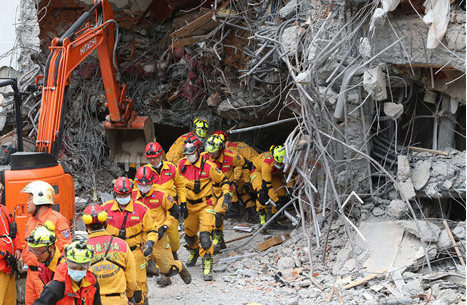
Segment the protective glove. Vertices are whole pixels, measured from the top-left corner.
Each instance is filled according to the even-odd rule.
[[[267,191],[263,191],[265,190],[262,188],[259,193],[259,197],[258,199],[259,203],[263,205],[267,205],[268,204],[269,196]]]
[[[188,210],[186,204],[186,202],[181,202],[180,207],[180,212],[184,219],[186,219],[188,216]]]
[[[128,297],[128,301],[130,305],[135,305],[136,303],[136,302],[133,296],[129,298]]]
[[[158,240],[160,240],[164,235],[168,229],[168,226],[166,225],[161,226],[158,230]]]
[[[230,190],[231,192],[235,192],[237,187],[236,181],[232,181],[230,184]]]
[[[246,182],[242,185],[242,186],[240,190],[243,193],[248,193],[250,192],[251,184]]]
[[[17,262],[15,256],[10,253],[7,251],[3,252],[0,252],[0,256],[2,254],[4,255],[3,259],[5,260],[8,267],[13,267],[15,266]]]
[[[224,195],[223,203],[222,204],[222,208],[228,207],[231,203],[231,195],[228,193]]]
[[[222,226],[223,218],[223,214],[221,213],[216,212],[215,217],[215,226],[216,228],[220,228]]]
[[[148,240],[145,245],[144,245],[142,249],[143,250],[143,254],[146,258],[147,257],[151,256],[153,251],[154,241],[150,240]]]

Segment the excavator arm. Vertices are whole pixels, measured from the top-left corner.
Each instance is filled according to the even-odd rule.
[[[118,68],[116,62],[116,31],[118,27],[108,0],[95,0],[93,7],[82,15],[60,38],[56,37],[53,41],[50,48],[51,52],[47,60],[45,76],[37,78],[36,83],[40,83],[40,79],[43,78],[41,106],[36,143],[37,151],[42,152],[47,152],[57,156],[62,144],[62,133],[66,108],[66,100],[72,72],[76,67],[96,49],[97,50],[107,101],[105,105],[109,110],[109,114],[106,119],[105,128],[111,152],[111,160],[118,163],[124,163],[128,166],[139,166],[144,160],[144,148],[146,143],[154,139],[154,126],[150,118],[139,116],[133,108],[133,100],[126,98],[126,85],[120,86]],[[96,23],[93,27],[87,21],[94,11],[96,12]]]

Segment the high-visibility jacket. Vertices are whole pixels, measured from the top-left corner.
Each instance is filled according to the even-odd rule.
[[[29,237],[32,231],[37,227],[44,225],[45,221],[49,220],[53,222],[55,226],[56,241],[55,244],[58,248],[60,252],[63,252],[64,247],[71,242],[71,235],[69,226],[69,222],[63,215],[56,211],[51,208],[49,208],[37,218],[35,216],[31,216],[27,222],[25,228],[25,236]],[[25,264],[29,266],[38,266],[38,262],[35,255],[28,250],[27,244],[26,243],[23,249],[22,257]]]
[[[255,168],[251,172],[252,181],[254,176],[255,175],[260,174],[262,178],[263,184],[262,186],[268,188],[268,197],[276,203],[279,199],[276,193],[272,187],[272,175],[282,174],[284,170],[279,169],[274,166],[274,162],[271,151],[267,151],[259,155],[253,159],[253,164]]]
[[[237,153],[232,151],[226,150],[222,150],[218,158],[214,159],[210,158],[209,153],[203,153],[202,156],[206,159],[214,163],[221,172],[225,175],[229,182],[233,182],[237,183],[242,177],[242,173],[245,162],[244,158]],[[213,186],[213,191],[218,199],[221,192],[220,190],[221,185],[216,183]],[[248,176],[247,178],[246,182],[250,181]],[[232,193],[236,190],[231,189]]]
[[[178,164],[179,160],[184,157],[183,156],[183,149],[184,141],[186,140],[193,135],[194,135],[194,131],[191,131],[177,138],[177,139],[172,145],[166,155],[166,160],[173,163],[174,164]]]
[[[188,162],[186,158],[180,159],[177,170],[182,180],[182,184],[177,185],[177,191],[181,202],[187,202],[193,204],[201,203],[204,199],[208,200],[212,195],[212,185],[218,183],[221,187],[223,196],[229,192],[229,184],[228,180],[223,173],[219,170],[215,164],[203,157],[199,157],[195,164]],[[199,184],[199,189],[197,190],[194,186]]]
[[[105,202],[103,207],[108,213],[106,230],[107,230],[111,236],[119,237],[120,230],[125,230],[125,241],[132,251],[141,246],[148,240],[157,241],[158,237],[157,230],[156,231],[157,225],[152,218],[149,209],[145,206],[132,200],[130,202],[123,211],[121,211],[118,203],[115,199]]]
[[[158,186],[153,184],[150,191],[143,197],[138,189],[132,192],[137,194],[134,197],[135,202],[143,204],[150,209],[152,217],[156,222],[159,228],[164,225],[167,225],[167,227],[171,227],[175,219],[170,213],[170,209],[172,208],[175,203],[175,201],[169,193],[162,189],[159,189]]]
[[[154,178],[152,183],[158,185],[162,189],[168,192],[172,197],[176,197],[176,192],[175,181],[181,178],[178,176],[176,167],[173,163],[166,161],[162,161],[161,168],[159,172],[149,164],[145,165],[145,166],[150,168],[154,173]]]
[[[243,142],[233,142],[227,141],[225,147],[227,149],[236,152],[248,160],[252,160],[259,154],[257,151],[247,144]]]
[[[101,305],[101,302],[99,285],[95,276],[91,271],[87,270],[86,276],[80,281],[79,286],[72,280],[68,274],[68,268],[66,263],[62,263],[57,266],[54,278],[44,289],[41,294],[40,298],[35,301],[33,305],[91,305],[89,304],[97,305]]]
[[[102,295],[107,295],[119,293],[121,294],[126,293],[126,297],[131,297],[136,289],[136,266],[134,257],[127,243],[121,239],[116,237],[112,237],[109,233],[104,230],[92,231],[89,235],[88,245],[95,251],[91,263],[91,270],[96,276],[100,286],[100,291]]]
[[[14,239],[10,238],[10,225],[14,220],[12,215],[9,210],[6,206],[0,205],[0,237],[1,235],[0,242],[0,271],[10,274],[12,270],[11,271],[11,267],[7,266],[6,260],[4,258],[7,252],[14,256],[16,250],[21,250],[21,245],[18,231]]]
[[[48,284],[53,279],[56,269],[57,266],[61,263],[65,262],[65,258],[64,257],[60,252],[57,246],[55,244],[55,248],[54,255],[50,261],[47,265],[39,262],[38,267],[38,272],[39,277],[43,283],[44,286]]]

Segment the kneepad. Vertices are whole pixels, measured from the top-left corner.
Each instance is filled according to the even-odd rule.
[[[205,250],[209,250],[212,244],[211,238],[211,234],[208,232],[200,232],[200,243],[201,247]]]
[[[185,235],[184,238],[187,244],[187,245],[191,246],[195,243],[197,236],[195,235],[196,236],[191,236]]]
[[[133,297],[136,303],[141,303],[143,298],[143,295],[141,290],[138,290],[134,292]]]

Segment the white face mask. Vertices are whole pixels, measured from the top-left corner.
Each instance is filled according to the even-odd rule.
[[[197,155],[195,152],[194,154],[186,155],[187,160],[192,164],[196,162],[197,160]]]
[[[281,169],[285,166],[284,165],[283,163],[280,164],[274,163],[274,165],[277,169]]]
[[[139,189],[141,193],[148,193],[150,191],[151,187],[151,185],[143,185],[137,184],[137,188]]]
[[[155,166],[158,170],[162,165],[162,160],[159,161],[161,162],[157,163],[159,164]]]
[[[131,202],[131,197],[129,194],[129,196],[122,198],[118,198],[117,196],[116,201],[121,205],[125,205],[129,204],[130,200]]]

